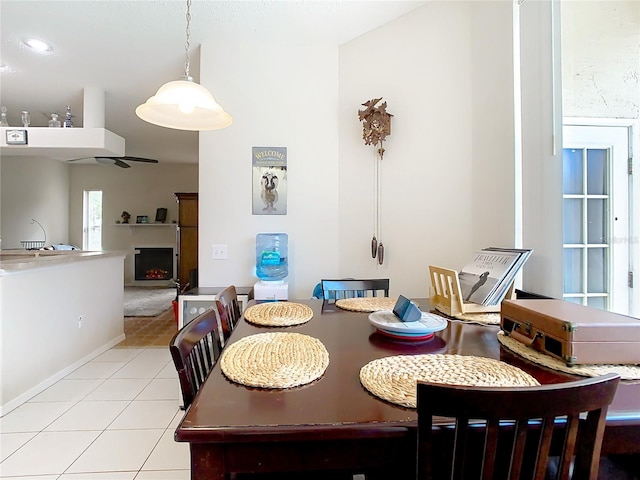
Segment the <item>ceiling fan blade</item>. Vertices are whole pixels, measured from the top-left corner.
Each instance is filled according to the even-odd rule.
[[[122,161],[117,157],[94,157],[97,163],[101,165],[115,165],[122,168],[130,168],[130,165]]]
[[[159,163],[158,160],[145,158],[128,156],[124,156],[122,157],[118,157],[122,160],[133,161],[151,163]]]
[[[103,165],[111,165],[115,164],[115,158],[109,157],[94,157],[95,160],[98,164]]]
[[[156,164],[160,162],[158,160],[139,157],[127,156],[118,157],[98,156],[93,157],[84,157],[76,159],[68,160],[70,162],[93,159],[98,163],[102,165],[115,165],[122,168],[131,168],[131,166],[124,161],[143,162]]]
[[[72,162],[87,160],[94,158],[96,157],[79,157],[81,158],[76,158],[67,160],[65,161],[69,163]]]
[[[128,164],[124,162],[117,158],[113,158],[114,161],[116,166],[123,168],[132,168]]]

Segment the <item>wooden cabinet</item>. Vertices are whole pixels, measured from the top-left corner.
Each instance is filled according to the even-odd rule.
[[[176,200],[178,205],[177,249],[177,278],[182,290],[189,284],[188,288],[197,288],[198,247],[198,193],[175,193]]]

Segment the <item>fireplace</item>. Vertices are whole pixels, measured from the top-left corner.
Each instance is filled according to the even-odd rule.
[[[169,280],[174,278],[174,262],[175,256],[173,247],[135,247],[136,252],[134,258],[134,281],[148,281]]]

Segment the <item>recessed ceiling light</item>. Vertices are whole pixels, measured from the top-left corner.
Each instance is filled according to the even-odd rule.
[[[40,53],[45,53],[51,51],[52,49],[51,45],[41,40],[32,38],[28,38],[23,41],[24,45],[25,45],[31,49]]]

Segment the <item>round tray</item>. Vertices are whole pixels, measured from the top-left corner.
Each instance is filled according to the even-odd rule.
[[[404,322],[394,315],[391,310],[385,310],[374,312],[369,315],[369,322],[377,328],[389,332],[399,334],[405,334],[409,333],[426,335],[432,333],[445,329],[447,326],[447,321],[444,317],[426,312],[422,312],[420,320],[412,322]]]
[[[436,333],[420,334],[407,334],[395,333],[384,330],[378,328],[377,332],[383,335],[394,339],[406,341],[422,341],[430,339],[434,337]]]

